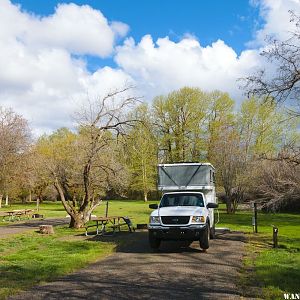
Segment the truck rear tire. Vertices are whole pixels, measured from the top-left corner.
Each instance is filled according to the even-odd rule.
[[[158,249],[160,245],[161,241],[162,240],[155,238],[157,237],[153,237],[152,235],[149,235],[149,244],[152,249]]]
[[[199,241],[200,247],[201,248],[204,250],[208,249],[209,248],[210,232],[209,224],[207,222],[205,230],[202,233]]]

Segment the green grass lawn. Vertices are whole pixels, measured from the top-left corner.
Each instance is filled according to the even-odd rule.
[[[78,238],[69,238],[75,235],[81,233],[81,231],[76,232],[67,228],[55,228],[55,234],[50,236],[48,235],[43,235],[34,232],[15,236],[0,240],[0,299],[4,299],[8,296],[20,290],[42,282],[51,280],[71,272],[84,266],[88,263],[92,262],[112,252],[116,245],[110,242],[89,241]]]
[[[15,291],[37,283],[37,282],[50,280],[79,268],[96,259],[113,251],[116,246],[116,243],[104,243],[71,238],[84,232],[81,230],[75,231],[65,227],[56,229],[56,234],[52,236],[43,236],[37,233],[29,233],[0,240],[0,273],[6,275],[0,277],[0,298]],[[252,234],[252,211],[239,211],[233,215],[226,215],[224,205],[220,205],[220,222],[216,227],[228,227],[232,230],[236,230],[246,232],[250,242],[247,247],[247,255],[244,263],[253,267],[256,272],[250,273],[256,284],[263,287],[263,299],[274,299],[283,298],[283,292],[295,293],[299,292],[300,271],[300,214],[270,214],[258,213],[258,234]],[[119,201],[113,200],[109,202],[109,215],[130,216],[135,224],[148,222],[149,215],[152,210],[148,208],[149,204],[155,202],[149,202],[126,200]],[[65,217],[66,213],[60,202],[49,202],[40,204],[40,213],[47,217]],[[272,224],[279,227],[279,249],[272,249]],[[35,208],[35,203],[19,204],[12,205],[9,209]],[[105,201],[93,212],[98,216],[105,216]],[[3,207],[0,211],[8,210],[7,206]]]
[[[122,200],[109,200],[108,213],[110,215],[115,215],[128,216],[133,218],[134,223],[147,223],[152,210],[148,208],[150,203],[157,203],[157,201],[150,201],[146,203],[144,201]],[[62,202],[44,202],[40,204],[39,214],[40,214],[47,218],[64,217],[68,216],[61,203]],[[36,209],[36,203],[32,202],[33,203],[18,204],[14,204],[7,206],[2,207],[0,210],[2,212],[13,210],[24,209]],[[97,207],[93,213],[98,216],[104,216],[106,209],[106,201],[103,201],[99,207]],[[4,223],[0,217],[0,225]],[[11,223],[6,221],[5,225]]]
[[[266,213],[258,213],[258,234],[252,234],[253,230],[251,225],[252,211],[242,211],[238,212],[234,215],[227,215],[221,206],[220,226],[228,227],[232,230],[240,230],[250,234],[248,235],[250,243],[247,248],[247,255],[245,259],[245,264],[254,268],[255,274],[254,282],[263,288],[263,299],[283,299],[283,292],[294,293],[298,293],[300,284],[300,214],[292,214],[282,213],[278,214]],[[276,225],[279,229],[278,236],[279,248],[275,249],[272,248],[272,229],[271,225]]]
[[[44,281],[49,281],[80,268],[96,260],[113,252],[121,241],[104,242],[84,240],[84,229],[75,230],[65,227],[55,227],[55,234],[51,236],[41,234],[34,232],[12,236],[0,240],[0,299],[3,299],[19,290],[26,288]],[[134,223],[147,223],[151,211],[148,207],[149,204],[142,201],[109,201],[109,215],[119,215],[131,217]],[[61,202],[45,202],[40,204],[40,209],[39,213],[47,217],[65,217],[66,213],[63,208]],[[2,207],[0,211],[7,211],[15,209],[35,208],[35,203],[25,204],[14,204],[8,207]],[[93,212],[98,216],[104,216],[106,208],[105,201]],[[14,222],[3,222],[0,218],[0,224],[4,225],[17,224]]]
[[[62,202],[44,202],[40,204],[40,208],[38,213],[50,218],[55,217],[65,217],[66,213],[61,203]],[[34,202],[28,202],[26,203],[17,203],[6,206],[2,204],[2,208],[0,208],[0,212],[10,211],[12,210],[31,209],[36,211],[36,203]],[[0,226],[1,224],[2,218],[1,220],[0,218]]]

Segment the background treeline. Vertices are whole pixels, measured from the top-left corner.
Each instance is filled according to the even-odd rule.
[[[0,108],[0,206],[12,201],[52,200],[61,199],[68,213],[86,213],[86,218],[101,199],[118,198],[157,198],[156,185],[157,176],[156,169],[158,163],[191,162],[210,162],[216,167],[218,193],[220,200],[226,201],[228,214],[236,211],[238,204],[248,200],[260,200],[267,209],[299,208],[300,196],[300,165],[299,156],[300,136],[297,121],[276,105],[272,98],[249,98],[237,106],[227,93],[216,91],[208,93],[196,88],[185,87],[179,90],[155,98],[151,104],[142,103],[136,104],[134,97],[125,97],[126,100],[115,100],[120,96],[118,92],[103,99],[100,106],[88,106],[94,110],[79,113],[77,130],[65,128],[60,129],[50,135],[45,135],[33,141],[27,121],[10,109]]]

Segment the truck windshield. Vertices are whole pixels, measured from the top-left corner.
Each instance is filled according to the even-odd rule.
[[[204,207],[204,203],[203,198],[201,194],[165,194],[162,199],[160,203],[160,207],[180,206],[195,206]]]

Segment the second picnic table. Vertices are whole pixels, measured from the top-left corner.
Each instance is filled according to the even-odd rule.
[[[96,235],[104,235],[108,234],[107,229],[108,228],[112,229],[111,235],[112,234],[113,235],[117,228],[119,232],[120,231],[122,226],[127,226],[129,231],[130,232],[134,231],[130,218],[126,216],[109,216],[105,217],[100,217],[95,219],[89,222],[93,222],[93,224],[88,225],[85,227],[86,231],[86,236],[91,235],[89,234],[88,233],[88,229],[92,227],[96,227]]]
[[[14,221],[16,217],[17,218],[20,220],[21,216],[24,216],[28,218],[30,217],[30,215],[35,211],[31,209],[24,209],[22,210],[18,210],[6,211],[1,214],[2,218],[3,216],[3,221],[5,220],[5,216],[6,218],[7,216],[9,221]]]

